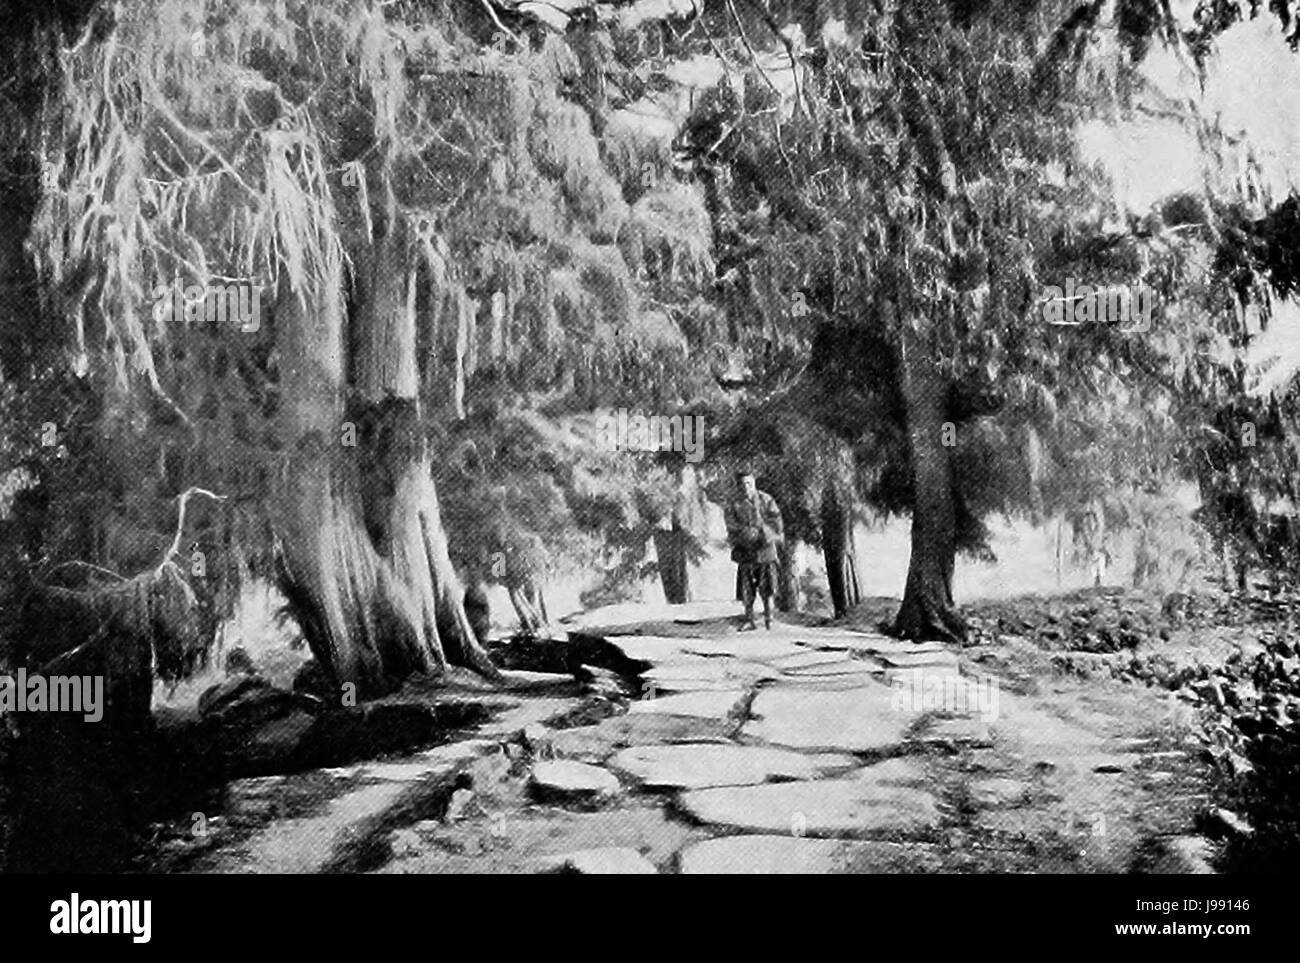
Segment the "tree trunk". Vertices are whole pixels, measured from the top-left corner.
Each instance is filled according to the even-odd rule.
[[[280,550],[280,582],[313,653],[337,684],[354,686],[352,694],[365,697],[391,692],[411,673],[427,673],[454,662],[499,677],[476,640],[464,609],[464,591],[452,568],[432,477],[430,455],[420,427],[415,312],[406,290],[408,256],[405,225],[390,217],[368,263],[362,266],[352,342],[357,407],[344,414],[344,324],[342,263],[334,263],[314,290],[300,295],[283,287],[276,301],[276,340],[282,362],[280,429],[289,456],[274,517]]]
[[[665,599],[669,604],[683,604],[692,600],[689,575],[688,547],[692,522],[698,517],[695,508],[698,501],[698,490],[693,467],[688,465],[678,467],[675,496],[669,528],[655,530],[654,537],[659,572]]]
[[[782,542],[778,552],[778,582],[775,602],[777,609],[782,612],[802,612],[802,598],[796,570],[797,549],[798,543],[790,537]]]
[[[655,530],[654,537],[659,573],[666,601],[671,604],[682,604],[690,601],[689,570],[686,551],[687,534],[682,525],[680,516],[674,512],[670,528]]]
[[[539,620],[541,626],[549,625],[550,621],[543,590],[539,585],[530,581],[527,588],[528,600]]]
[[[467,586],[464,601],[464,607],[471,624],[474,635],[481,645],[485,643],[490,633],[492,624],[491,608],[488,597],[487,586],[481,580]]]
[[[420,672],[449,663],[471,668],[496,679],[500,677],[478,642],[464,607],[465,590],[453,568],[432,473],[432,454],[422,431],[417,356],[417,318],[412,274],[413,252],[406,222],[397,216],[395,200],[389,192],[385,234],[374,247],[368,283],[362,283],[354,377],[358,396],[376,418],[366,435],[368,459],[359,466],[378,484],[364,503],[378,530],[376,542],[380,557],[392,567],[391,595],[400,596],[417,630],[413,637],[404,624],[386,644],[399,647],[398,659],[412,661]]]
[[[910,319],[899,319],[900,374],[907,413],[913,480],[911,555],[904,597],[892,629],[901,637],[916,640],[964,641],[967,629],[953,602],[952,583],[956,552],[954,481],[949,446],[944,446],[947,386],[926,340],[911,328]]]
[[[1058,518],[1056,529],[1055,546],[1055,565],[1056,583],[1058,590],[1062,585],[1062,564],[1063,542],[1063,532],[1064,518]]]
[[[517,616],[521,632],[528,633],[536,633],[542,626],[542,619],[522,588],[516,586],[508,589],[509,595]]]
[[[822,544],[833,610],[836,618],[843,617],[851,606],[860,601],[860,591],[856,572],[851,510],[841,499],[834,485],[824,487],[821,512]]]

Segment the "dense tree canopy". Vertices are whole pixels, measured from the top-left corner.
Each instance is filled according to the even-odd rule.
[[[462,612],[460,576],[498,579],[531,594],[558,564],[581,565],[612,540],[614,581],[642,575],[646,540],[686,517],[680,459],[606,456],[566,432],[594,412],[623,404],[708,415],[710,491],[741,461],[756,462],[787,508],[793,537],[819,544],[838,507],[860,503],[913,518],[913,564],[897,629],[910,637],[962,635],[950,592],[955,551],[987,552],[986,517],[1004,511],[1044,518],[1079,500],[1197,474],[1196,426],[1245,389],[1239,366],[1249,305],[1267,322],[1271,298],[1294,293],[1294,205],[1243,195],[1225,174],[1146,213],[1127,210],[1076,135],[1089,121],[1120,125],[1153,110],[1171,111],[1210,148],[1225,141],[1212,122],[1150,88],[1138,66],[1157,47],[1196,67],[1211,62],[1215,36],[1255,7],[1210,2],[1190,28],[1154,2],[577,4],[565,12],[529,3],[137,1],[61,8],[30,28],[39,43],[9,46],[21,89],[5,102],[10,215],[30,230],[5,240],[7,299],[2,316],[6,560],[44,586],[63,585],[72,570],[91,594],[140,572],[165,572],[183,601],[217,617],[253,575],[279,580],[317,657],[339,681],[376,693],[452,662],[492,672]],[[1069,280],[1154,292],[1150,329],[1136,332],[1094,316],[1075,326],[1051,324],[1045,293]],[[198,290],[253,294],[256,317],[238,322]],[[182,672],[202,658],[203,638],[182,643],[164,672]],[[1295,38],[1289,4],[1270,6]]]

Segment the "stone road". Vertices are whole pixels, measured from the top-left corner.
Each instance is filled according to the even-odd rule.
[[[571,710],[591,697],[526,701],[459,741],[407,759],[233,783],[217,824],[237,825],[250,806],[282,805],[254,829],[208,839],[186,869],[199,872],[274,871],[697,873],[788,873],[973,871],[1126,871],[1174,857],[1177,871],[1206,871],[1204,841],[1185,834],[1196,799],[1176,723],[1146,724],[1163,709],[1143,694],[1058,690],[1015,693],[963,655],[937,644],[917,645],[847,628],[776,625],[770,632],[736,633],[728,621],[687,613],[670,623],[616,625],[599,630],[609,645],[641,667],[635,695],[599,721],[573,726]],[[322,801],[293,807],[313,787]],[[1157,813],[1153,792],[1176,800]]]

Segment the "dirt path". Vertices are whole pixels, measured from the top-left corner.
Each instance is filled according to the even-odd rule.
[[[770,632],[736,633],[717,604],[677,607],[668,619],[636,621],[635,609],[599,630],[614,654],[642,668],[629,697],[620,698],[608,673],[597,671],[586,695],[528,701],[459,741],[405,759],[231,783],[203,836],[173,843],[186,856],[172,866],[196,872],[535,872],[567,868],[588,872],[1208,872],[1209,844],[1190,834],[1193,816],[1205,798],[1186,705],[1159,690],[1061,675],[1041,650],[1015,641],[954,651],[936,644],[910,645],[870,632],[779,624]],[[584,726],[571,721],[595,715],[593,702],[616,714]]]

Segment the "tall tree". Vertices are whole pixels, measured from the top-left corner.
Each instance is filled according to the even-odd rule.
[[[408,675],[457,664],[495,675],[466,618],[434,477],[449,425],[465,418],[477,385],[514,383],[518,391],[561,390],[596,405],[614,384],[626,391],[672,390],[663,370],[684,369],[685,341],[673,318],[642,303],[651,274],[684,283],[712,267],[689,220],[708,226],[700,203],[667,172],[628,203],[621,186],[645,170],[636,148],[604,156],[596,134],[609,28],[585,26],[572,43],[544,31],[514,33],[483,5],[362,2],[215,4],[192,0],[140,0],[101,10],[51,71],[59,79],[39,120],[43,192],[30,237],[36,269],[82,369],[101,372],[115,407],[130,412],[142,393],[168,419],[184,453],[180,478],[228,495],[249,524],[224,527],[216,553],[244,575],[275,573],[320,664],[363,696],[387,691]],[[258,294],[261,315],[235,325],[209,294]]]
[[[1196,272],[1189,259],[1212,252],[1218,222],[1208,210],[1172,229],[1161,218],[1129,219],[1104,175],[1085,162],[1076,135],[1085,120],[1120,123],[1148,93],[1135,65],[1153,41],[1187,50],[1166,9],[1132,4],[950,4],[936,1],[855,9],[840,43],[827,38],[803,57],[773,19],[757,11],[750,25],[769,39],[742,83],[725,83],[698,104],[686,139],[712,192],[719,264],[728,266],[737,324],[754,315],[784,338],[809,348],[833,332],[845,332],[825,365],[809,364],[804,377],[832,374],[846,393],[834,422],[856,446],[876,427],[864,411],[894,412],[874,443],[877,452],[903,456],[883,469],[871,495],[879,507],[912,515],[912,559],[895,630],[904,637],[961,639],[965,627],[951,597],[955,553],[987,542],[981,520],[992,511],[1042,511],[1043,484],[1066,433],[1060,409],[1105,421],[1115,409],[1133,407],[1152,427],[1170,421],[1170,402],[1182,391],[1210,391],[1209,382],[1185,379],[1193,347],[1231,336],[1232,318],[1178,308],[1176,301]],[[1047,285],[1064,288],[1069,277],[1096,288],[1145,286],[1155,297],[1150,336],[1111,324],[1091,307],[1078,326],[1057,326],[1043,310]],[[793,69],[772,81],[772,64],[784,48]],[[1185,125],[1196,131],[1202,122],[1189,110]]]

